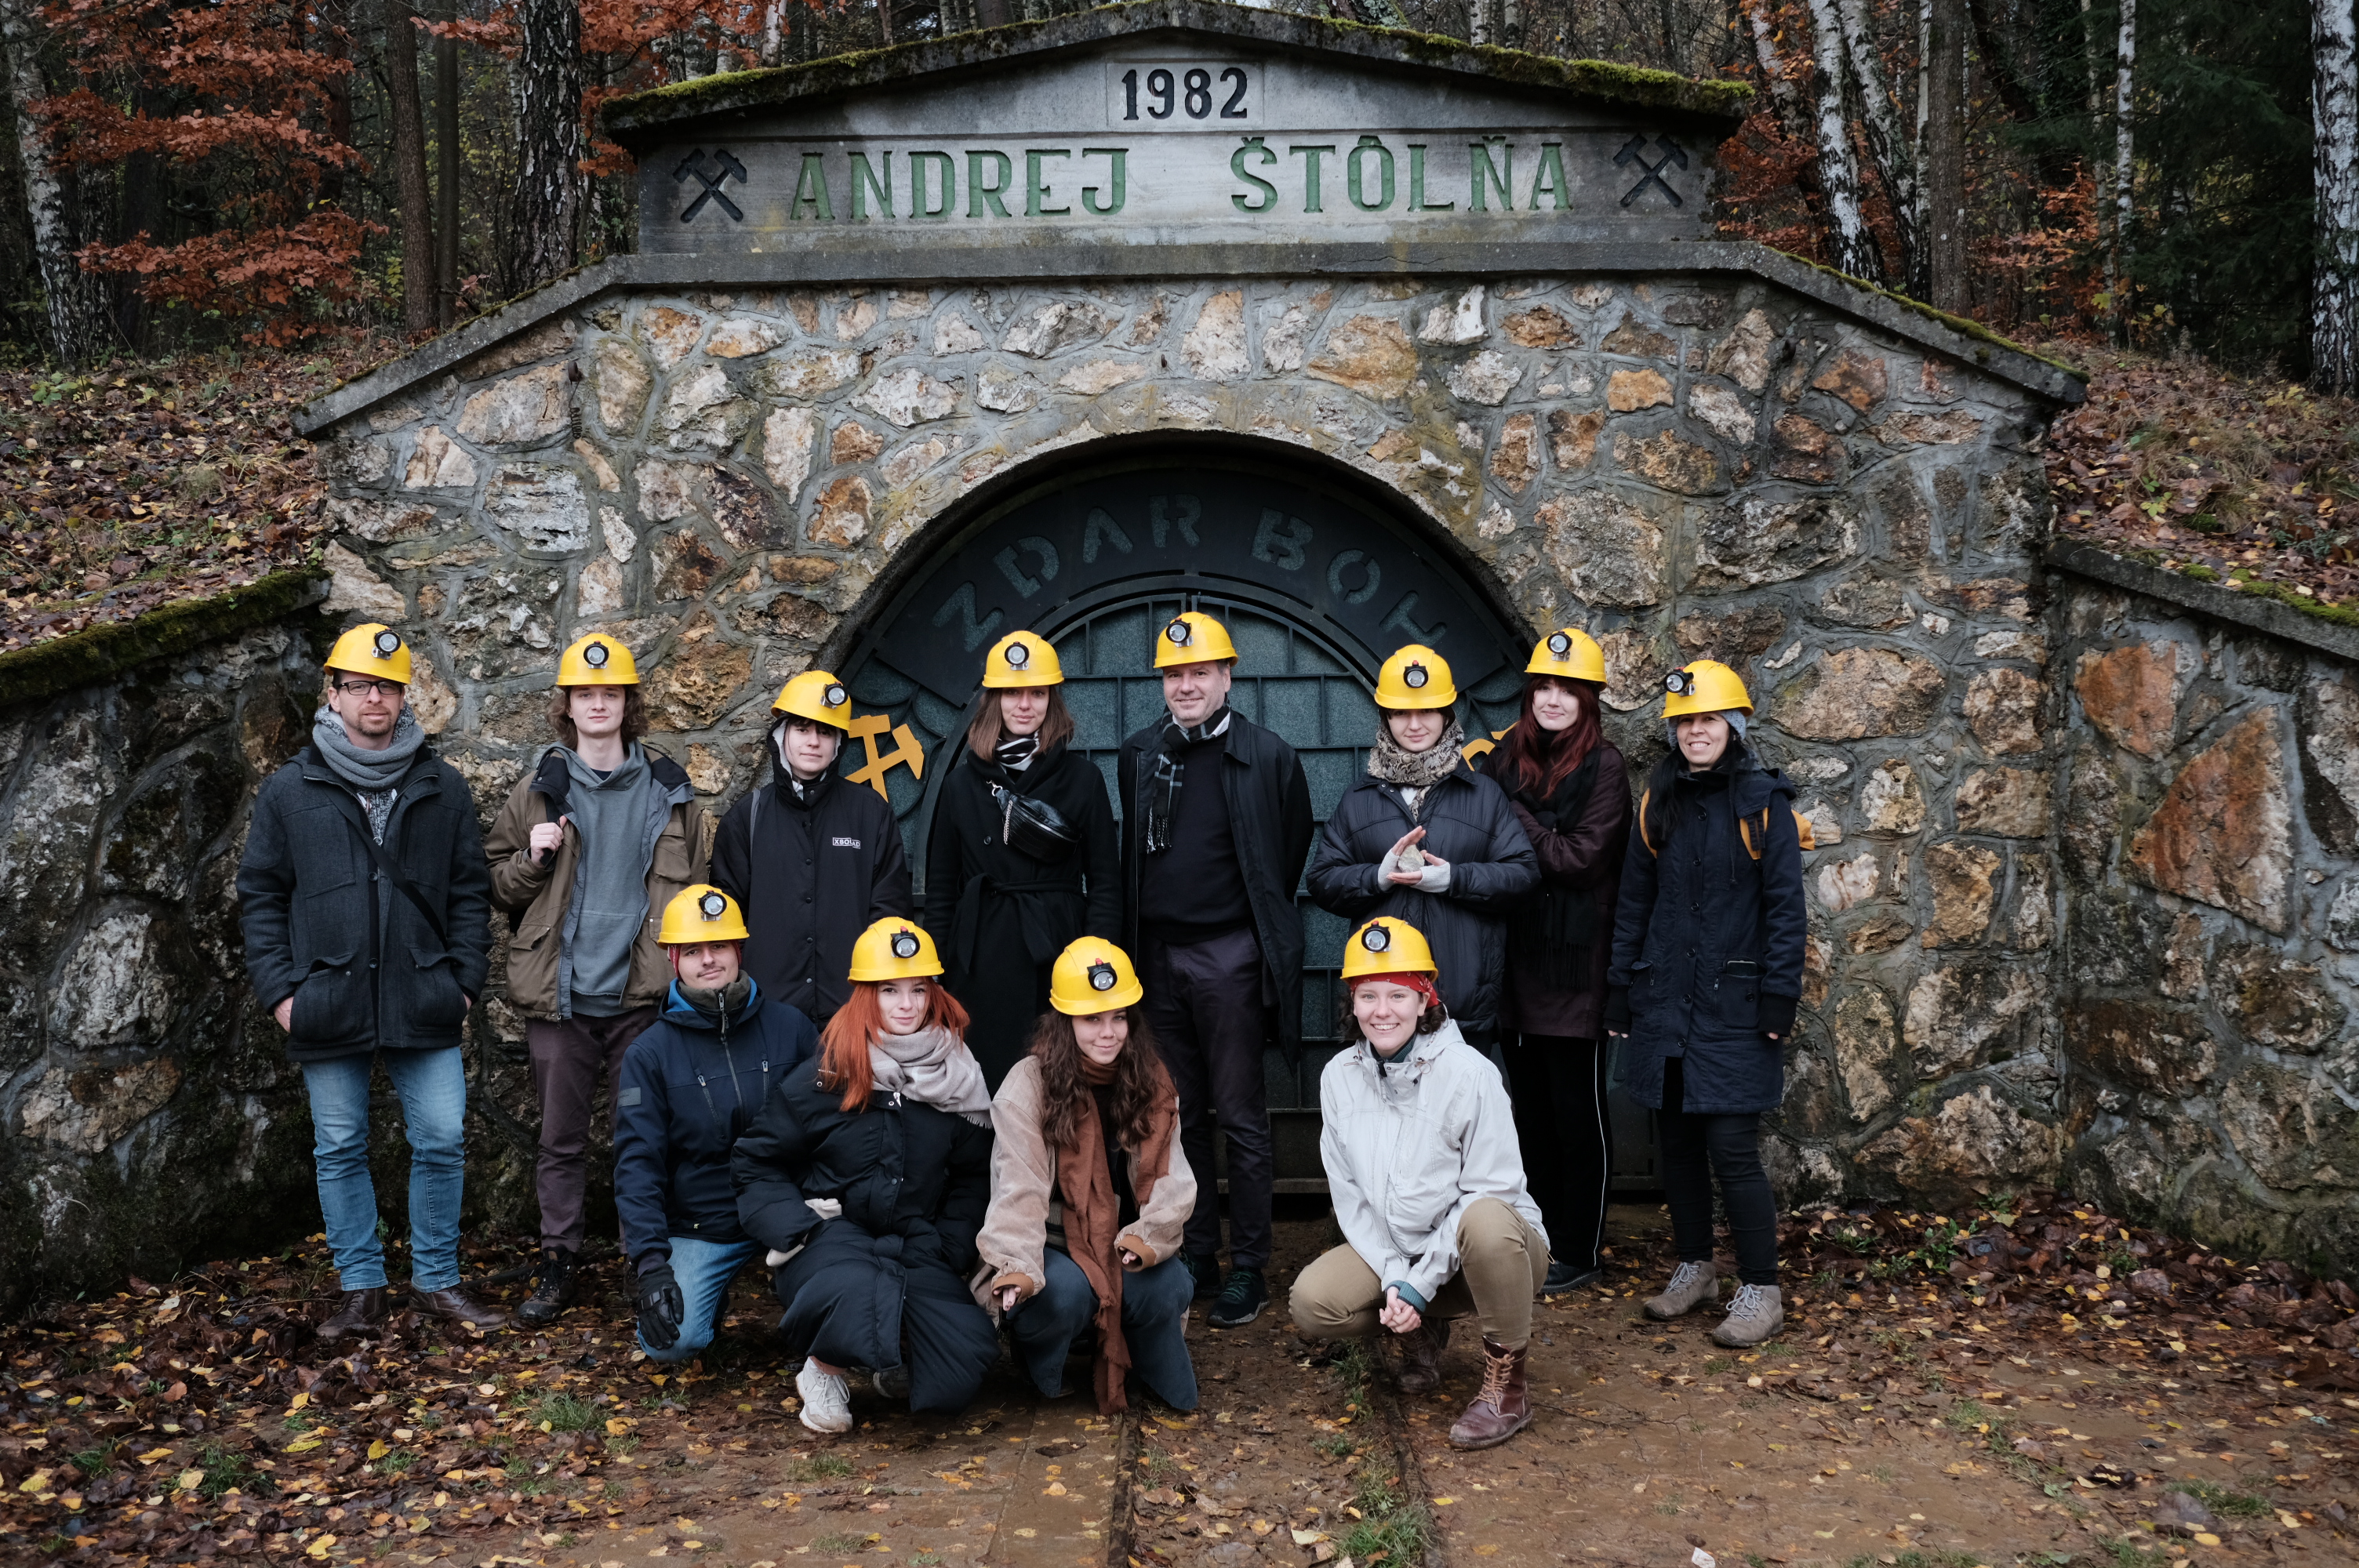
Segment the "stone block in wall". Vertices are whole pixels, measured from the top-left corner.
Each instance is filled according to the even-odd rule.
[[[2300,754],[2306,782],[2305,801],[2313,832],[2343,855],[2359,854],[2359,673],[2347,670],[2314,678],[2304,687],[2298,716]]]
[[[2253,715],[2190,762],[2172,781],[2160,803],[2131,840],[2125,864],[2132,876],[2147,885],[2229,910],[2271,931],[2283,933],[2288,927],[2288,884],[2292,871],[2291,812],[2278,716],[2273,708]]]
[[[1864,544],[1863,517],[1857,503],[1846,495],[1837,494],[1789,499],[1753,495],[1734,500],[1704,514],[1695,531],[1695,568],[1691,587],[1700,590],[1747,588],[1791,580],[1832,563],[1857,557]]]
[[[1985,1082],[1945,1099],[1931,1115],[1908,1118],[1859,1149],[1855,1158],[1865,1168],[1888,1173],[1907,1191],[1933,1202],[1950,1204],[1989,1194],[2000,1187],[2053,1180],[2063,1152],[2063,1132],[2057,1125],[2030,1115]]]
[[[2027,968],[1984,959],[1961,959],[1923,973],[1909,989],[1903,1014],[1903,1035],[1918,1076],[1936,1079],[2011,1052],[2020,1044],[2024,1023],[2037,1009],[2049,1004],[2053,997],[2040,977]]]
[[[2325,1088],[2312,1068],[2251,1060],[2222,1088],[2218,1097],[2220,1121],[2229,1140],[2256,1176],[2275,1190],[2324,1188],[2344,1192],[2359,1187],[2359,1111]]]
[[[2295,961],[2276,949],[2252,942],[2226,946],[2218,956],[2213,979],[2222,1011],[2250,1043],[2288,1052],[2316,1054],[2341,1036],[2348,1016],[2318,967]]]
[[[1920,734],[1930,727],[1948,689],[1940,665],[1927,657],[1888,646],[1840,648],[1828,653],[1777,692],[1775,710],[1777,725],[1788,734],[1809,740],[1850,741],[1877,736]]]
[[[2218,1046],[2199,1015],[2187,1011],[2130,1000],[2094,1000],[2079,1002],[2065,1015],[2067,1046],[2073,1059],[2109,1081],[2139,1093],[2180,1099],[2201,1091],[2219,1068]]]
[[[2108,741],[2149,759],[2160,759],[2172,750],[2179,699],[2200,655],[2185,644],[2166,639],[2102,653],[2083,653],[2075,670],[2074,684],[2084,714]]]
[[[1856,1123],[1867,1123],[1897,1098],[1896,1076],[1900,1039],[1897,1022],[1889,999],[1880,988],[1868,984],[1844,996],[1836,1004],[1831,1026],[1835,1059],[1851,1119]]]
[[[1978,844],[1948,843],[1932,846],[1925,851],[1921,860],[1933,902],[1932,913],[1920,935],[1921,945],[1928,947],[1978,943],[1988,929],[1995,909],[2004,860],[1996,852]]]

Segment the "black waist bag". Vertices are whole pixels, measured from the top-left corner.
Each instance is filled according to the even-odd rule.
[[[1054,807],[1042,801],[994,784],[991,794],[1003,814],[1003,839],[1009,847],[1035,860],[1047,863],[1060,862],[1070,856],[1079,841],[1073,829]]]

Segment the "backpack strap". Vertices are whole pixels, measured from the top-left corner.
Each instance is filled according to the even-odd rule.
[[[1740,834],[1749,854],[1755,861],[1760,860],[1769,825],[1769,807],[1766,806],[1758,812],[1739,818]],[[1814,830],[1809,819],[1798,811],[1792,811],[1800,849],[1810,851],[1816,849]]]
[[[1658,850],[1652,843],[1648,829],[1649,809],[1651,799],[1651,787],[1642,791],[1637,814],[1637,826],[1642,843],[1649,853],[1658,855]]]

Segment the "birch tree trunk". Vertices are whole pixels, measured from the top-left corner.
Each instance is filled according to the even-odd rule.
[[[2126,314],[2124,295],[2127,286],[2128,235],[2134,211],[2134,135],[2132,117],[2134,70],[2136,53],[2136,0],[2119,0],[2119,22],[2115,56],[2115,81],[2113,104],[2115,141],[2113,179],[2114,227],[2107,268],[2108,291],[2115,332],[2120,331]]]
[[[579,9],[573,0],[521,0],[516,12],[520,38],[513,70],[513,100],[518,163],[508,283],[517,292],[547,283],[572,267],[585,181],[579,165],[584,151],[580,118],[583,86]]]
[[[1778,50],[1768,0],[1747,0],[1746,15],[1757,63],[1767,86],[1780,129],[1789,140],[1800,143],[1812,139],[1810,114]]]
[[[2311,330],[2312,384],[2321,391],[2343,395],[2359,389],[2359,56],[2354,56],[2354,0],[2312,0],[2314,168],[2316,246]]]
[[[1867,232],[1862,210],[1859,171],[1844,110],[1845,55],[1835,0],[1809,0],[1812,22],[1816,108],[1815,127],[1820,183],[1827,198],[1828,217],[1832,229],[1833,265],[1840,270],[1873,282],[1883,279],[1882,260],[1872,235]]]
[[[1927,291],[1924,199],[1910,138],[1903,132],[1897,104],[1877,58],[1865,0],[1839,0],[1838,8],[1845,56],[1857,83],[1868,143],[1894,215],[1905,291],[1921,298]]]
[[[456,39],[438,37],[434,43],[436,90],[435,281],[437,326],[447,329],[455,323],[458,300],[461,162],[460,72]],[[455,19],[455,0],[440,0],[435,19],[447,22]]]
[[[433,330],[437,320],[436,257],[418,62],[418,35],[408,0],[384,0],[383,34],[401,234],[403,312],[405,328],[413,334]]]
[[[1961,313],[1967,308],[1965,178],[1966,0],[1930,0],[1925,41],[1927,67],[1920,116],[1923,130],[1926,222],[1926,300],[1938,308]]]
[[[102,357],[109,344],[104,295],[97,281],[85,275],[74,256],[75,233],[69,213],[67,191],[52,157],[52,147],[35,107],[49,95],[40,62],[45,32],[32,0],[0,0],[0,44],[5,46],[32,239],[43,287],[53,349],[62,367],[82,369]]]

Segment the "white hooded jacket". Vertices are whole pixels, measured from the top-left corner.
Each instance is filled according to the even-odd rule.
[[[1419,1035],[1389,1062],[1381,1064],[1364,1039],[1331,1058],[1321,1076],[1321,1154],[1335,1214],[1347,1241],[1386,1285],[1405,1284],[1427,1305],[1460,1269],[1458,1229],[1468,1205],[1484,1196],[1506,1202],[1545,1238],[1540,1213],[1528,1193],[1508,1095],[1498,1068],[1462,1039],[1456,1022],[1445,1021],[1433,1033]]]

